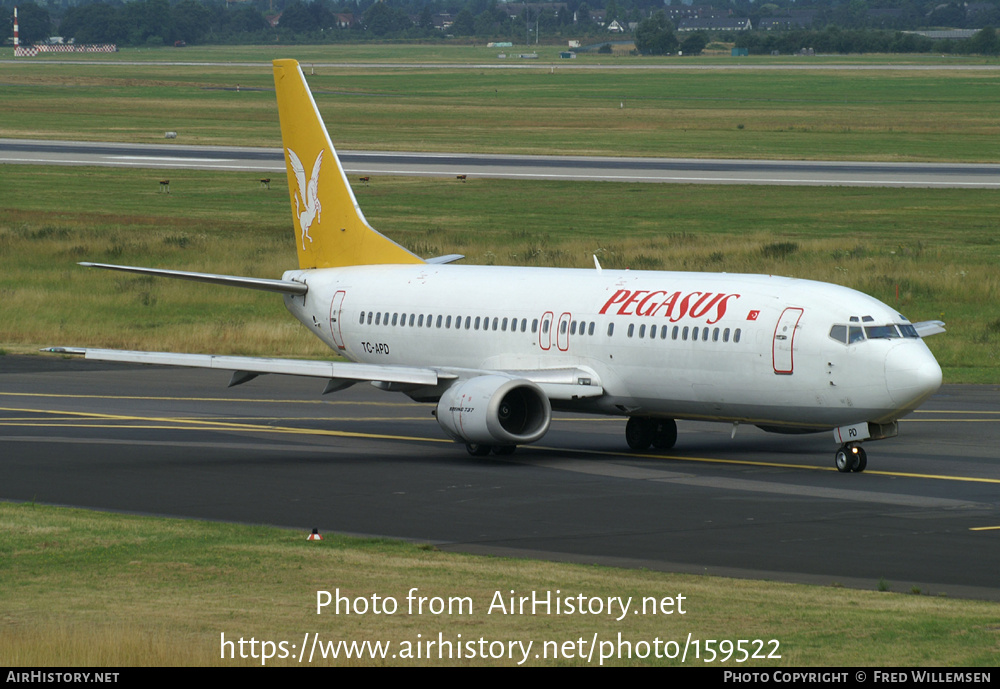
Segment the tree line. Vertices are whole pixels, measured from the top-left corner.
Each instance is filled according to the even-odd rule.
[[[678,33],[657,0],[571,0],[549,3],[499,3],[495,0],[253,0],[239,2],[222,0],[102,0],[51,10],[28,1],[2,0],[4,12],[10,17],[15,3],[18,7],[22,43],[33,43],[56,34],[80,43],[115,43],[122,46],[149,46],[187,44],[323,43],[391,39],[416,40],[470,39],[511,41],[519,44],[579,38],[614,39],[605,27],[613,20],[636,30],[623,38],[633,38],[640,54],[697,54],[710,40],[730,41],[754,54],[788,53],[810,48],[822,53],[925,52],[999,54],[1000,48],[993,26],[1000,25],[1000,0],[971,3],[941,3],[936,0],[851,0],[835,3],[831,0],[775,0],[767,3],[731,0],[713,3],[716,10],[750,18],[755,27],[765,17],[779,17],[791,12],[810,12],[810,27],[787,31],[758,31],[723,33]],[[901,30],[905,29],[967,26],[994,19],[971,39],[936,42]],[[604,25],[592,20],[595,13],[601,13]],[[450,23],[442,29],[441,18],[446,17]]]

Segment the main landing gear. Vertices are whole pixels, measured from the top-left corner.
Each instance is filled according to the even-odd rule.
[[[865,471],[867,464],[867,456],[865,451],[859,444],[853,443],[848,443],[841,446],[836,453],[835,458],[835,464],[838,471],[844,473],[855,472],[859,473]]]
[[[640,452],[647,450],[651,445],[657,449],[670,449],[675,445],[677,437],[677,428],[674,419],[658,419],[639,417],[630,417],[627,423],[625,433],[627,443],[632,450]]]
[[[480,457],[487,456],[492,452],[497,455],[510,455],[514,453],[516,449],[517,445],[492,445],[473,443],[468,443],[466,446],[467,451],[470,455]]]

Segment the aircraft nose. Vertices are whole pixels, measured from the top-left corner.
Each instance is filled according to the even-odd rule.
[[[887,352],[885,363],[886,385],[890,396],[895,403],[906,412],[912,411],[938,390],[942,382],[942,370],[933,355],[923,342],[910,340],[898,344]]]

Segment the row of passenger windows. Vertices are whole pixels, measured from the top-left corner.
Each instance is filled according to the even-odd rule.
[[[829,334],[832,339],[845,344],[851,344],[869,339],[883,339],[916,338],[920,337],[915,328],[912,324],[891,324],[879,326],[833,325]]]
[[[387,325],[403,327],[486,330],[505,332],[528,332],[528,319],[500,317],[433,315],[361,311],[359,318],[359,325]],[[655,339],[659,331],[659,339],[687,340],[718,341],[739,343],[742,329],[735,330],[705,327],[641,325],[629,324],[627,334],[629,338],[636,336],[640,338]],[[560,334],[594,336],[597,324],[592,321],[561,320],[558,326]],[[541,321],[541,332],[548,335],[552,318]],[[539,327],[539,318],[531,320],[530,331],[537,334]],[[610,322],[607,329],[607,336],[614,335],[614,323]]]
[[[524,318],[520,319],[503,317],[461,316],[422,314],[406,314],[361,311],[359,318],[359,325],[387,325],[405,327],[431,327],[448,329],[487,330],[506,332],[528,332],[528,319]],[[596,326],[595,322],[579,321],[560,321],[560,334],[583,335],[594,335]],[[538,333],[539,318],[531,320],[531,333]],[[542,334],[548,334],[550,327],[550,320],[544,320],[542,324]],[[612,324],[609,329],[609,336],[614,328]]]
[[[669,333],[671,340],[694,341],[711,341],[716,342],[720,341],[729,343],[731,334],[733,343],[739,343],[741,338],[741,329],[737,328],[732,332],[730,328],[686,327],[664,325],[660,326],[654,325],[649,326],[648,333],[646,324],[638,325],[637,338],[657,339],[657,331],[659,327],[659,339],[667,339]],[[631,339],[636,333],[636,324],[629,324],[627,334]]]

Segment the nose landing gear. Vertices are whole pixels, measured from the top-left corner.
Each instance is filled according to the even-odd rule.
[[[867,466],[867,455],[864,449],[858,443],[848,443],[841,446],[836,453],[835,458],[835,465],[838,471],[844,473],[855,472],[859,473],[864,471]]]

